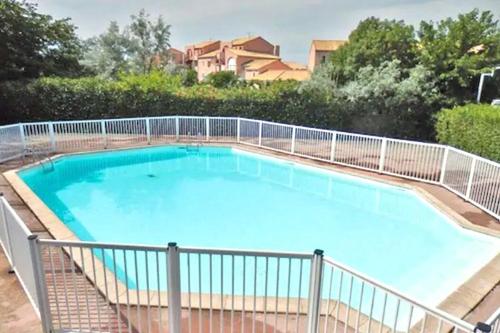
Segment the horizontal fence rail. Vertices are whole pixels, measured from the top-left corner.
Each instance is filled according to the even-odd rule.
[[[369,333],[394,332],[451,332],[462,333],[487,332],[488,326],[481,324],[474,326],[436,308],[427,306],[328,257],[318,250],[311,254],[287,252],[179,247],[174,242],[164,246],[139,245],[41,239],[31,234],[22,221],[5,199],[0,197],[0,242],[25,291],[41,316],[44,332],[171,332],[175,333],[234,332],[291,332],[295,333],[358,332]],[[498,313],[491,317],[487,323],[498,331]]]
[[[500,164],[454,148],[443,145],[318,129],[242,118],[224,117],[169,116],[161,117],[28,123],[14,125],[0,126],[0,162],[6,161],[28,155],[40,158],[54,152],[66,152],[87,151],[128,146],[138,146],[176,142],[190,142],[194,143],[213,142],[239,143],[327,162],[429,183],[442,186],[500,220]]]

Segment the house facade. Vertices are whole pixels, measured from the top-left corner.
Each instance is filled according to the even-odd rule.
[[[197,44],[189,45],[185,48],[185,64],[190,66],[196,70],[198,74],[198,80],[202,82],[209,74],[223,71],[232,71],[243,79],[250,80],[267,71],[272,70],[296,70],[298,66],[288,65],[280,59],[280,46],[273,44],[260,36],[249,36],[226,41],[217,40],[201,42]]]
[[[342,40],[313,40],[310,48],[308,60],[308,68],[311,72],[320,65],[326,62],[330,54],[348,41]]]

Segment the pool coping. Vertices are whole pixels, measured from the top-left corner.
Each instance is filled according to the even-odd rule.
[[[204,146],[213,146],[234,148],[249,152],[287,160],[341,174],[345,174],[414,191],[451,220],[464,228],[494,237],[500,237],[500,231],[490,229],[473,224],[454,211],[444,203],[422,188],[389,180],[382,180],[349,170],[343,170],[333,169],[334,165],[322,165],[310,159],[293,156],[239,144],[227,144],[219,142],[203,143]],[[493,288],[499,283],[500,269],[500,254],[497,254],[493,259],[483,266],[443,300],[437,307],[461,318],[470,313]],[[17,173],[22,170],[33,167],[40,162],[35,162],[2,173],[8,182],[48,231],[50,235],[59,240],[81,241],[24,182]],[[92,279],[92,256],[88,252],[83,257],[83,263],[78,256],[73,258],[75,263],[104,296],[104,289],[108,288],[108,300],[113,304],[127,304],[123,301],[127,292],[127,288],[124,283],[117,279],[117,290],[114,279],[106,282]],[[149,298],[145,290],[139,291],[139,303],[137,299],[135,290],[129,288],[129,296],[130,304],[146,305],[154,301],[162,306],[167,306],[167,292],[150,292]],[[152,144],[143,146],[125,147],[113,149],[106,149],[58,154],[51,157],[52,161],[66,156],[134,149],[138,149],[152,147]],[[113,272],[103,265],[100,260],[94,260],[97,272],[106,271],[107,276],[114,276]],[[208,295],[202,295],[202,304],[208,304]],[[177,146],[183,144],[175,143],[169,143],[157,146]],[[262,302],[258,302],[258,309],[264,310]],[[274,307],[269,304],[266,308],[274,311]],[[242,304],[242,300],[238,300],[237,304]],[[225,304],[227,296],[223,296]],[[188,296],[182,294],[183,298]],[[69,254],[68,249],[64,250]]]

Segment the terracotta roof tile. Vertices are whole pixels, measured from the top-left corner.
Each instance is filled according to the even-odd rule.
[[[210,52],[209,52],[202,55],[198,56],[198,59],[203,58],[212,58],[217,56],[217,54],[221,51],[217,50],[215,50]]]
[[[310,79],[310,72],[307,70],[269,70],[256,76],[251,79],[256,80],[265,81],[284,80],[293,80],[302,81]]]
[[[265,53],[254,52],[231,48],[227,50],[236,55],[239,56],[254,58],[261,59],[279,59],[279,57],[277,56]]]
[[[257,60],[253,60],[245,64],[244,66],[246,70],[257,70],[263,67],[276,61],[278,60],[276,59],[255,59]]]
[[[232,45],[237,46],[242,45],[248,42],[257,38],[259,38],[259,36],[248,36],[246,37],[242,37],[234,39],[231,41]]]
[[[198,43],[193,46],[196,48],[202,48],[215,43],[220,42],[219,40],[208,40],[210,41],[206,41]]]
[[[282,62],[289,67],[294,70],[306,70],[307,68],[307,66],[296,62]]]

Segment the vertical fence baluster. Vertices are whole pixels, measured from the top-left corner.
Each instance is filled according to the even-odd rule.
[[[52,325],[50,309],[48,296],[46,286],[45,273],[43,267],[43,263],[41,253],[41,248],[38,242],[38,235],[29,235],[28,238],[30,250],[31,260],[34,275],[34,279],[36,286],[36,290],[39,310],[40,316],[42,323],[43,333],[49,333],[52,329]]]
[[[315,250],[311,265],[309,293],[308,314],[308,318],[307,333],[318,333],[318,328],[320,311],[321,295],[321,286],[323,267],[323,250]]]
[[[466,192],[465,196],[468,200],[470,199],[470,195],[473,183],[475,170],[477,158],[473,157],[471,164],[470,171],[468,179]]]
[[[168,309],[169,315],[168,319],[169,325],[169,333],[181,333],[181,302],[180,279],[180,265],[178,248],[176,243],[172,242],[168,244],[168,263],[167,267],[168,271],[167,273],[168,279]]]

